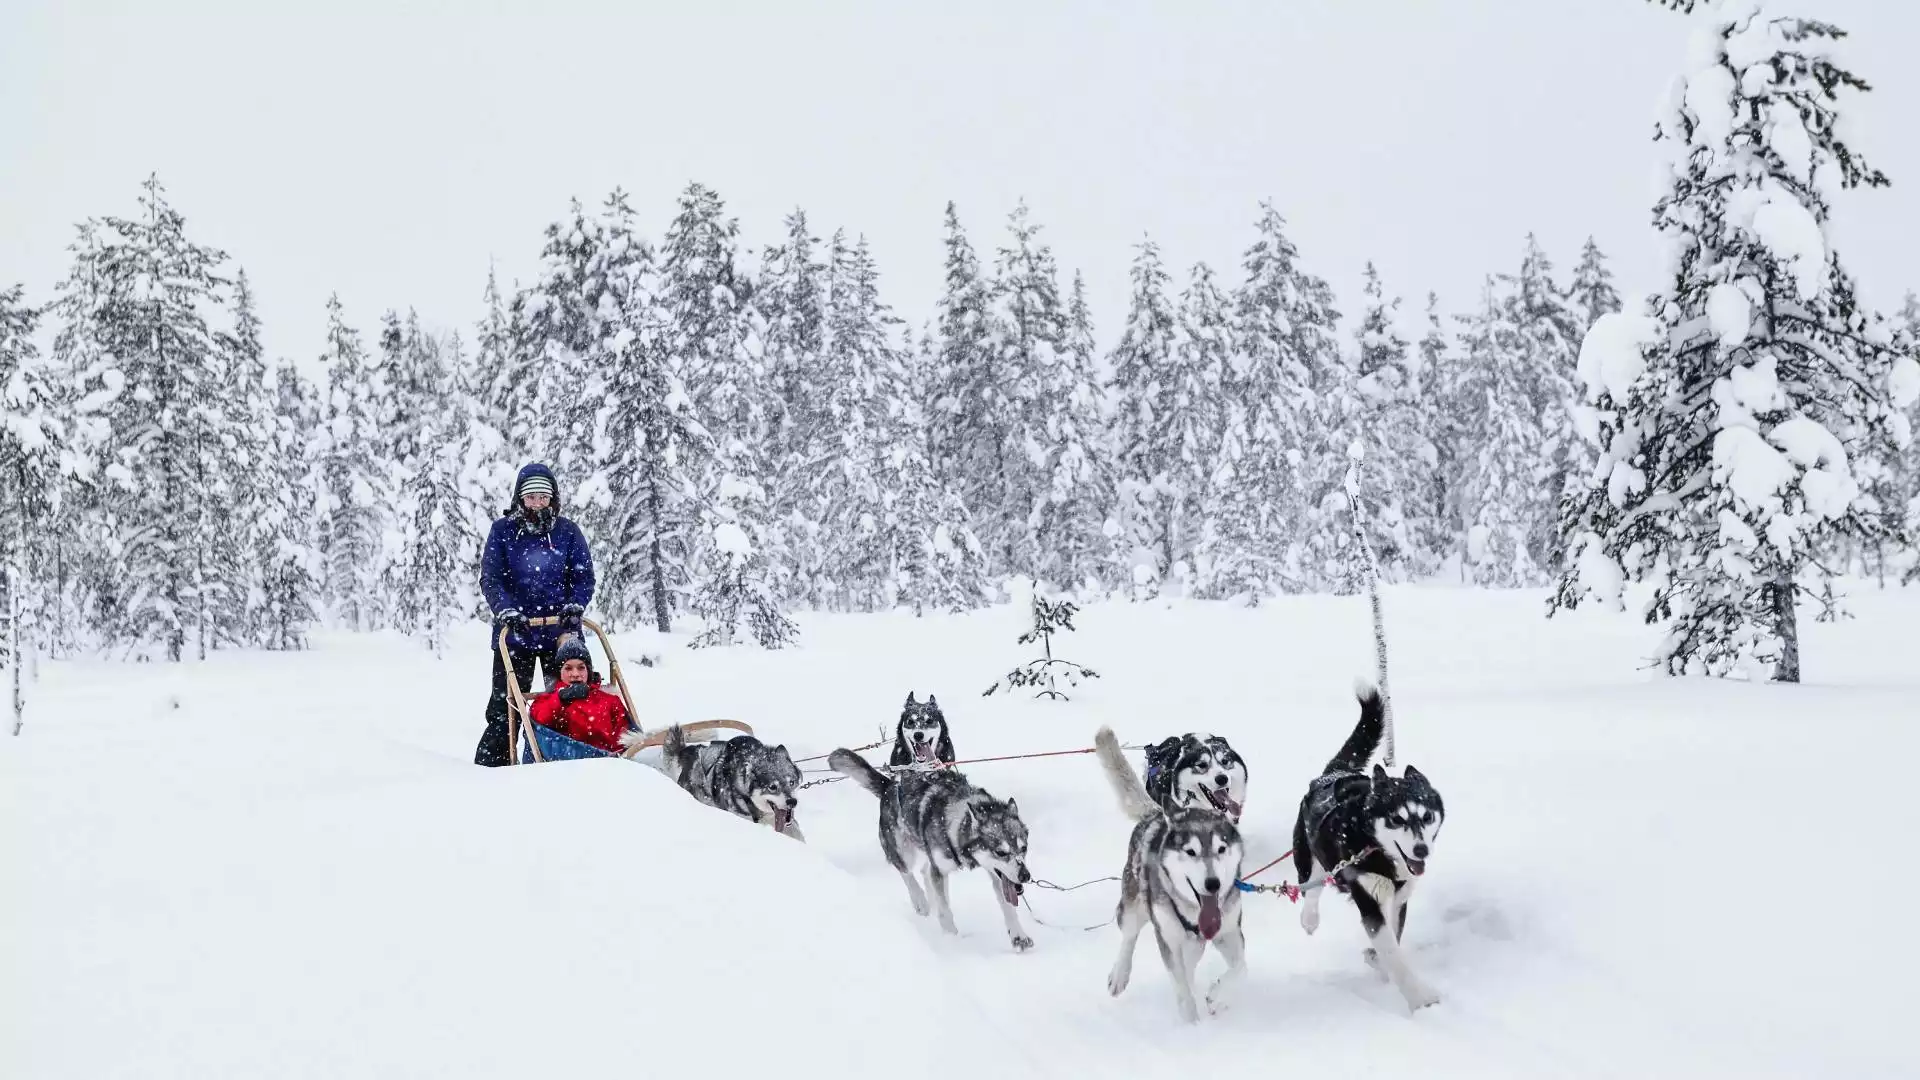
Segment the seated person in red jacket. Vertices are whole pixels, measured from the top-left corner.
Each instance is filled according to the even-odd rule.
[[[620,753],[620,736],[628,729],[629,717],[624,702],[617,696],[600,688],[601,676],[591,671],[589,650],[579,636],[573,636],[559,646],[554,655],[559,667],[559,679],[554,688],[538,695],[529,703],[529,713],[533,721],[575,740],[612,753]]]

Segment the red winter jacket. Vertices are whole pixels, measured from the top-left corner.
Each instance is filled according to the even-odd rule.
[[[612,753],[620,753],[620,737],[628,726],[628,713],[623,701],[619,697],[600,688],[600,676],[594,673],[589,675],[589,684],[592,688],[586,697],[568,702],[559,699],[560,686],[535,696],[529,704],[529,713],[533,721],[573,739]]]

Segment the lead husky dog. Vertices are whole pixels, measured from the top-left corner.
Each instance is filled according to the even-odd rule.
[[[1237,824],[1246,798],[1248,767],[1225,738],[1202,732],[1191,732],[1183,735],[1169,737],[1145,750],[1146,770],[1145,787],[1153,801],[1166,811],[1195,806],[1209,807],[1228,816]]]
[[[886,775],[851,750],[840,747],[829,754],[829,766],[879,798],[878,832],[883,855],[903,879],[916,914],[929,915],[929,893],[943,932],[957,934],[947,890],[947,877],[961,870],[981,868],[989,871],[1011,945],[1020,952],[1034,945],[1019,921],[1017,906],[1031,875],[1025,863],[1029,835],[1013,798],[1001,802],[951,768]],[[926,892],[912,874],[916,865],[925,861]]]
[[[752,735],[740,734],[724,740],[689,747],[683,727],[677,724],[668,729],[662,747],[662,768],[666,775],[701,802],[758,823],[770,825],[775,831],[804,842],[804,836],[794,820],[802,774],[784,745],[768,746]]]
[[[946,719],[932,694],[925,702],[917,702],[910,691],[896,725],[896,737],[888,762],[890,766],[897,768],[914,764],[953,763],[957,758]]]
[[[1351,896],[1372,946],[1363,952],[1363,959],[1393,983],[1413,1011],[1439,1002],[1439,995],[1410,971],[1400,949],[1410,896],[1423,873],[1446,812],[1440,795],[1417,769],[1408,764],[1402,777],[1396,779],[1375,763],[1370,776],[1363,771],[1382,739],[1385,708],[1376,687],[1363,680],[1355,684],[1361,715],[1350,736],[1303,796],[1294,830],[1294,863],[1302,887],[1332,872],[1336,887]],[[1320,892],[1303,892],[1301,924],[1310,935],[1318,928]]]
[[[1236,826],[1226,816],[1206,807],[1186,807],[1168,810],[1156,804],[1123,756],[1112,729],[1102,726],[1095,736],[1096,753],[1125,814],[1136,823],[1130,835],[1116,920],[1122,935],[1120,952],[1108,979],[1109,992],[1117,997],[1127,988],[1138,937],[1149,920],[1155,929],[1162,959],[1175,985],[1179,1013],[1188,1023],[1199,1020],[1192,981],[1209,941],[1226,957],[1229,967],[1206,994],[1209,1012],[1216,1011],[1224,991],[1245,974],[1245,945],[1237,883],[1243,861],[1243,845]]]

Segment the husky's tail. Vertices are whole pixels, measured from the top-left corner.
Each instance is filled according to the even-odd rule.
[[[1151,799],[1138,775],[1124,757],[1115,735],[1110,727],[1102,726],[1095,735],[1096,754],[1110,784],[1119,800],[1123,813],[1131,820],[1137,821],[1162,811]]]
[[[689,762],[685,729],[680,724],[674,724],[666,730],[662,744],[662,767],[667,776],[677,784],[685,786],[685,774]]]
[[[885,796],[895,782],[892,777],[880,771],[854,751],[846,748],[837,748],[828,755],[828,764],[832,770],[855,781],[858,785],[877,796]]]
[[[1322,773],[1362,771],[1381,743],[1384,725],[1384,703],[1377,687],[1370,680],[1358,679],[1355,684],[1355,694],[1360,704],[1360,717],[1354,729],[1338,752],[1327,764]]]

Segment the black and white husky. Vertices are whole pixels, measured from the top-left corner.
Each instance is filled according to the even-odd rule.
[[[939,763],[952,764],[957,758],[946,719],[933,694],[924,702],[917,702],[910,691],[896,725],[896,737],[888,762],[893,767]]]
[[[847,748],[832,750],[827,760],[832,769],[879,797],[878,833],[883,855],[903,879],[915,912],[924,917],[932,908],[944,933],[957,934],[948,894],[948,876],[963,870],[978,868],[988,870],[1011,945],[1022,952],[1034,945],[1019,921],[1018,906],[1025,884],[1032,880],[1025,861],[1029,835],[1012,797],[1003,801],[974,786],[957,770],[908,771],[890,777]],[[925,863],[926,891],[912,873],[919,863]]]
[[[1245,802],[1248,776],[1245,762],[1225,738],[1201,732],[1168,737],[1145,751],[1146,772],[1145,787],[1151,799],[1165,811],[1191,807],[1207,807],[1229,816],[1237,825]]]
[[[752,735],[740,734],[724,740],[690,746],[681,725],[669,727],[662,745],[662,768],[668,777],[703,803],[765,825],[797,840],[805,839],[794,819],[803,775],[784,745],[768,746]]]
[[[1224,991],[1245,974],[1245,944],[1237,883],[1243,861],[1243,845],[1235,824],[1227,816],[1202,806],[1167,809],[1156,803],[1124,757],[1112,730],[1102,726],[1095,738],[1096,753],[1126,815],[1136,823],[1130,836],[1115,919],[1122,935],[1120,951],[1108,980],[1109,993],[1117,996],[1127,988],[1138,937],[1148,922],[1154,926],[1162,959],[1175,985],[1179,1013],[1188,1023],[1199,1020],[1193,985],[1194,974],[1209,942],[1227,959],[1228,969],[1210,988],[1206,1000],[1210,1013],[1219,1006]]]
[[[1355,685],[1361,715],[1351,735],[1303,796],[1294,830],[1294,863],[1302,887],[1331,873],[1338,888],[1351,896],[1371,944],[1362,957],[1394,984],[1414,1011],[1439,1002],[1439,995],[1409,970],[1400,947],[1410,896],[1423,873],[1445,816],[1443,800],[1424,775],[1410,764],[1397,779],[1376,763],[1370,775],[1365,770],[1383,735],[1384,705],[1376,687],[1364,680]],[[1300,922],[1309,935],[1318,928],[1320,891],[1304,891]]]

